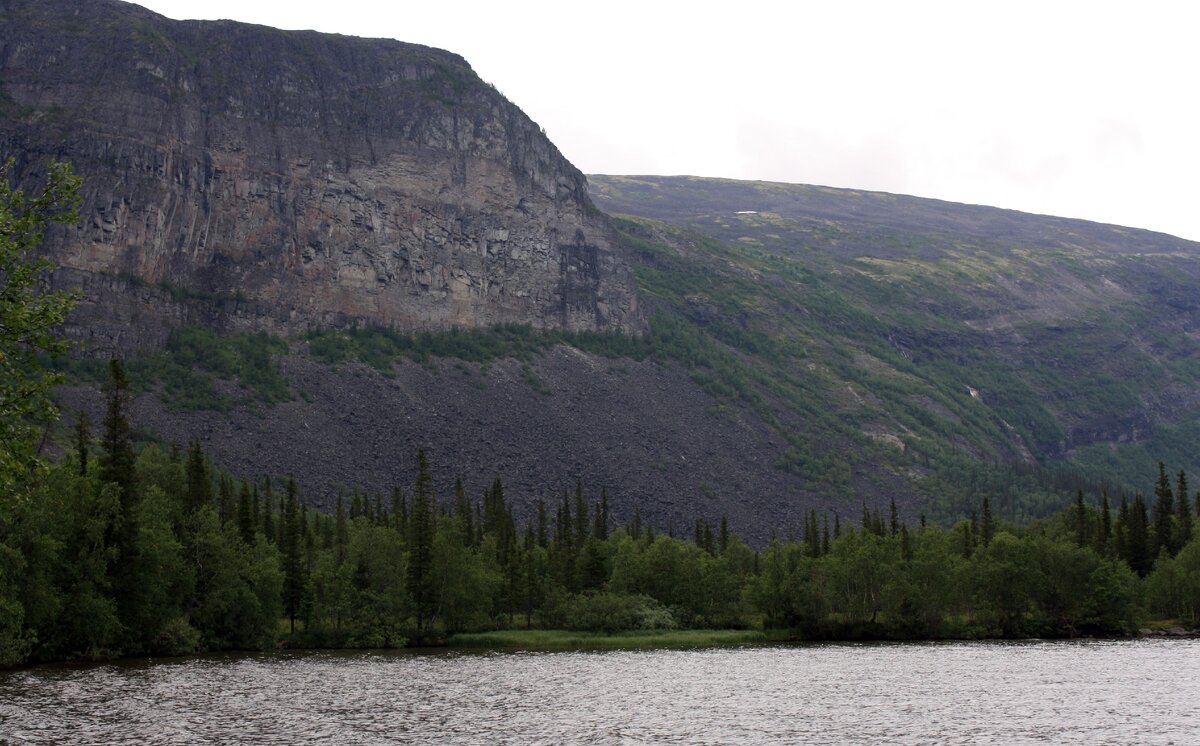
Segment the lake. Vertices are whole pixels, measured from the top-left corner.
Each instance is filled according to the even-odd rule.
[[[422,744],[603,744],[970,743],[975,744],[1066,743],[1191,744],[1200,740],[1200,640],[1150,640],[893,644],[822,644],[674,651],[530,653],[294,653],[224,656],[72,666],[50,666],[0,673],[0,743],[159,744],[237,743]]]

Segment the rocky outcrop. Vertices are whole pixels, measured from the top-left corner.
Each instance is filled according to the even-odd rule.
[[[153,345],[178,323],[199,322],[221,329],[266,329],[282,333],[365,322],[409,330],[519,323],[551,328],[638,331],[644,328],[631,273],[618,254],[608,223],[588,201],[585,179],[520,110],[479,79],[463,59],[449,52],[398,42],[279,30],[230,22],[176,22],[116,0],[4,0],[0,5],[0,150],[16,160],[15,175],[28,183],[50,157],[70,161],[84,177],[84,224],[51,236],[48,251],[63,269],[59,281],[84,288],[87,298],[76,314],[76,331],[90,335],[95,348]]]

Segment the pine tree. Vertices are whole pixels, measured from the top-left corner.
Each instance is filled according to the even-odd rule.
[[[412,507],[409,517],[409,559],[407,577],[407,587],[414,605],[417,637],[419,641],[424,640],[432,621],[434,598],[435,591],[432,572],[433,559],[432,555],[435,525],[434,517],[435,501],[432,491],[432,482],[424,451],[419,449],[417,457],[417,475],[413,490]]]
[[[1124,561],[1132,567],[1129,552],[1129,505],[1126,497],[1122,496],[1114,528],[1114,552],[1116,557]]]
[[[282,539],[280,543],[284,576],[283,597],[285,612],[289,619],[291,632],[295,633],[295,621],[301,610],[305,586],[304,568],[302,560],[303,536],[304,529],[300,517],[297,485],[293,479],[289,479],[286,484],[284,511],[282,519]]]
[[[236,504],[235,504],[233,483],[231,478],[228,474],[222,473],[218,480],[218,503],[220,516],[222,523],[229,523],[235,520],[236,514]]]
[[[719,529],[718,543],[721,555],[724,555],[728,549],[729,543],[729,534],[727,518],[726,514],[722,514]]]
[[[189,447],[187,461],[185,469],[187,501],[188,511],[193,514],[197,512],[203,507],[211,503],[212,497],[212,490],[211,479],[205,457],[197,439],[193,439]]]
[[[991,512],[989,498],[985,495],[982,500],[981,513],[982,511],[982,517],[979,529],[979,538],[982,545],[986,548],[991,542],[995,533],[995,522]]]
[[[601,497],[595,513],[593,531],[593,537],[602,542],[608,538],[608,501],[606,488],[601,488]]]
[[[274,504],[271,480],[269,476],[265,478],[263,494],[262,517],[261,524],[263,533],[268,540],[273,543],[277,543],[277,537],[274,519]]]
[[[1129,565],[1139,576],[1144,577],[1149,574],[1155,558],[1150,552],[1152,547],[1145,501],[1141,494],[1136,494],[1134,500],[1129,509],[1128,536],[1128,545]]]
[[[1100,556],[1108,556],[1111,547],[1110,542],[1112,534],[1111,512],[1107,494],[1103,492],[1101,512],[1099,519],[1099,524],[1095,544],[1095,549]]]
[[[339,492],[336,499],[334,525],[334,536],[333,540],[336,564],[340,566],[344,562],[346,550],[348,543],[348,528],[343,495]]]
[[[1176,493],[1177,497],[1177,507],[1176,524],[1178,535],[1175,542],[1176,551],[1180,550],[1191,541],[1193,530],[1193,519],[1188,491],[1186,472],[1182,469],[1178,472]]]
[[[137,519],[139,507],[132,428],[125,414],[128,407],[128,382],[121,360],[113,359],[110,363],[110,380],[106,386],[107,402],[102,441],[103,453],[100,462],[100,480],[115,484],[119,489],[119,510],[115,525],[109,524],[105,530],[109,543],[117,548],[117,561],[112,567],[113,596],[117,606],[118,616],[127,627],[132,627],[138,591],[137,574],[137,549],[139,529]]]
[[[256,530],[255,512],[253,507],[251,491],[247,482],[243,480],[239,491],[237,516],[239,532],[244,542],[249,545],[253,543]]]
[[[1165,465],[1160,460],[1159,465],[1159,477],[1155,491],[1155,502],[1152,509],[1153,519],[1153,532],[1150,538],[1149,555],[1152,559],[1157,557],[1161,551],[1166,550],[1168,554],[1173,556],[1175,552],[1173,532],[1174,515],[1175,511],[1170,483],[1165,470]]]
[[[827,555],[830,551],[831,546],[830,539],[830,531],[828,519],[828,513],[825,513],[822,518],[823,528],[821,547],[821,556]]]
[[[78,458],[78,476],[87,476],[89,449],[91,438],[89,419],[86,410],[80,409],[77,414],[74,428],[76,453]]]
[[[1077,546],[1081,548],[1085,546],[1087,542],[1087,514],[1082,489],[1077,491],[1074,509],[1075,537]]]
[[[549,545],[548,528],[548,521],[546,505],[543,498],[539,496],[537,504],[537,514],[536,519],[537,523],[536,538],[537,546],[545,548]]]
[[[899,524],[897,507],[894,498],[890,498],[890,532],[892,536],[897,535],[899,528]]]
[[[575,526],[574,545],[577,547],[582,547],[588,535],[589,520],[588,509],[583,496],[583,491],[581,481],[577,480],[575,492],[575,503],[574,507],[575,515]]]
[[[463,528],[463,532],[466,543],[469,547],[474,544],[475,532],[473,514],[473,510],[465,493],[461,478],[456,478],[454,485],[455,507],[455,517]]]
[[[271,492],[271,477],[267,477],[263,483],[263,534],[271,543],[275,543],[278,538],[275,533],[275,494]]]
[[[121,490],[122,519],[133,520],[136,501],[136,482],[135,459],[132,428],[127,418],[129,384],[121,360],[113,358],[110,362],[110,379],[105,387],[107,399],[106,415],[102,424],[104,429],[102,440],[103,452],[100,462],[100,477],[102,481],[115,483]]]

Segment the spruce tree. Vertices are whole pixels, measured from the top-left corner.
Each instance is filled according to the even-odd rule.
[[[890,498],[890,532],[892,536],[897,535],[899,528],[899,524],[897,507],[894,498]]]
[[[982,517],[979,529],[979,537],[981,544],[985,547],[989,546],[995,534],[995,522],[990,509],[990,502],[988,496],[985,495],[982,500],[981,513],[982,511]]]
[[[540,495],[537,504],[537,514],[536,519],[537,523],[536,538],[537,546],[545,548],[549,545],[547,511],[545,501]]]
[[[237,519],[240,535],[246,544],[253,544],[255,533],[257,529],[251,491],[248,483],[242,479],[238,500]]]
[[[135,458],[132,428],[126,414],[129,398],[129,383],[121,360],[113,358],[110,362],[110,378],[105,387],[107,401],[106,414],[102,424],[104,429],[102,440],[103,453],[100,462],[100,477],[102,481],[115,483],[121,490],[122,518],[133,520],[136,498],[136,481]]]
[[[1073,515],[1075,527],[1075,535],[1076,545],[1081,548],[1085,546],[1087,542],[1087,513],[1082,490],[1080,488],[1077,492]]]
[[[265,478],[263,494],[262,515],[261,524],[263,533],[268,540],[273,543],[277,543],[277,537],[274,518],[274,504],[271,478],[269,476]]]
[[[1176,524],[1178,536],[1175,542],[1176,551],[1180,550],[1191,541],[1193,530],[1193,517],[1191,509],[1191,504],[1188,493],[1188,485],[1185,471],[1181,469],[1178,473],[1176,493],[1177,497],[1177,507]]]
[[[1173,527],[1175,510],[1170,482],[1165,471],[1165,465],[1160,460],[1159,465],[1159,476],[1155,491],[1155,502],[1152,509],[1153,521],[1153,531],[1150,537],[1149,554],[1151,559],[1157,558],[1160,552],[1164,550],[1171,556],[1175,553]]]
[[[424,451],[419,449],[417,457],[417,475],[413,490],[412,508],[408,518],[409,528],[408,542],[409,548],[409,559],[407,575],[407,587],[414,605],[417,640],[424,641],[432,621],[435,590],[433,583],[433,546],[435,525],[434,514],[436,504],[432,489],[432,481]]]
[[[188,456],[185,469],[186,481],[187,505],[189,513],[195,514],[203,507],[211,503],[212,497],[212,490],[211,479],[205,457],[201,449],[198,439],[193,439],[189,447]]]
[[[300,517],[297,485],[293,479],[289,479],[286,484],[284,509],[282,519],[282,532],[280,544],[284,576],[283,597],[285,612],[289,619],[291,632],[295,632],[295,621],[301,610],[305,585],[304,568],[302,560],[303,536],[304,529]]]
[[[1102,505],[1095,545],[1097,553],[1101,556],[1109,556],[1111,545],[1112,527],[1110,506],[1106,492],[1102,494]]]
[[[105,530],[109,543],[117,548],[117,561],[112,567],[113,596],[117,606],[118,617],[132,633],[138,595],[137,544],[139,529],[137,521],[139,502],[137,487],[132,427],[127,418],[129,384],[121,360],[113,359],[110,363],[110,378],[106,388],[107,402],[102,441],[103,453],[100,462],[100,480],[115,484],[119,489],[119,511],[115,525],[109,524]]]
[[[588,509],[583,496],[582,482],[577,480],[575,492],[575,503],[574,508],[575,514],[575,526],[574,545],[577,547],[582,547],[588,535],[589,521]]]
[[[78,476],[86,476],[88,467],[89,447],[91,439],[90,425],[86,410],[80,409],[77,414],[74,428],[76,453],[78,458]]]
[[[722,514],[719,529],[718,543],[721,555],[724,555],[728,549],[729,543],[729,534],[727,518],[726,514]]]
[[[1129,561],[1130,566],[1139,576],[1144,577],[1149,574],[1155,558],[1151,551],[1152,545],[1145,501],[1141,494],[1136,494],[1134,500],[1129,509],[1128,547]]]

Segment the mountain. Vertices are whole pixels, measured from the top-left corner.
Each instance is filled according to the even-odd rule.
[[[1200,404],[1200,245],[1155,232],[888,194],[810,186],[681,177],[590,176],[592,197],[604,211],[631,216],[622,230],[634,249],[635,270],[650,312],[685,318],[728,346],[761,378],[756,391],[793,445],[782,466],[863,492],[859,481],[901,476],[902,491],[931,502],[964,492],[955,510],[964,511],[980,492],[1005,491],[1001,484],[975,483],[982,464],[1015,464],[1074,474],[1078,481],[1141,486],[1158,461],[1195,470]]]
[[[468,327],[517,322],[545,328],[639,330],[643,328],[629,271],[614,251],[611,229],[588,202],[585,180],[530,119],[477,76],[461,57],[444,51],[392,41],[279,30],[231,22],[174,21],[116,0],[6,0],[0,3],[0,156],[15,159],[14,176],[25,183],[51,158],[70,161],[85,178],[82,226],[50,236],[49,253],[60,265],[63,285],[83,287],[87,297],[73,327],[93,348],[111,351],[161,346],[171,328],[187,321],[225,330],[263,329],[285,333],[366,323],[406,329]]]
[[[606,488],[614,517],[690,533],[695,518],[720,519],[756,542],[801,528],[810,510],[828,511],[831,524],[895,502],[901,518],[942,520],[969,514],[986,494],[999,515],[1023,519],[1059,508],[1080,488],[1094,494],[1144,487],[1159,460],[1194,471],[1200,426],[1200,246],[1162,234],[903,196],[806,186],[678,177],[582,176],[537,127],[452,53],[407,44],[219,22],[173,21],[115,0],[0,0],[0,155],[13,158],[11,177],[30,185],[50,158],[70,160],[84,179],[83,225],[49,235],[45,252],[61,265],[54,282],[85,292],[67,330],[82,343],[61,396],[66,411],[87,410],[99,422],[103,359],[122,354],[137,388],[133,417],[146,438],[183,444],[196,437],[213,460],[240,475],[296,476],[315,503],[329,507],[337,490],[383,491],[412,484],[417,448],[427,450],[442,498],[459,475],[474,496],[500,476],[510,505],[527,518],[541,497],[552,506],[580,480],[590,502]]]

